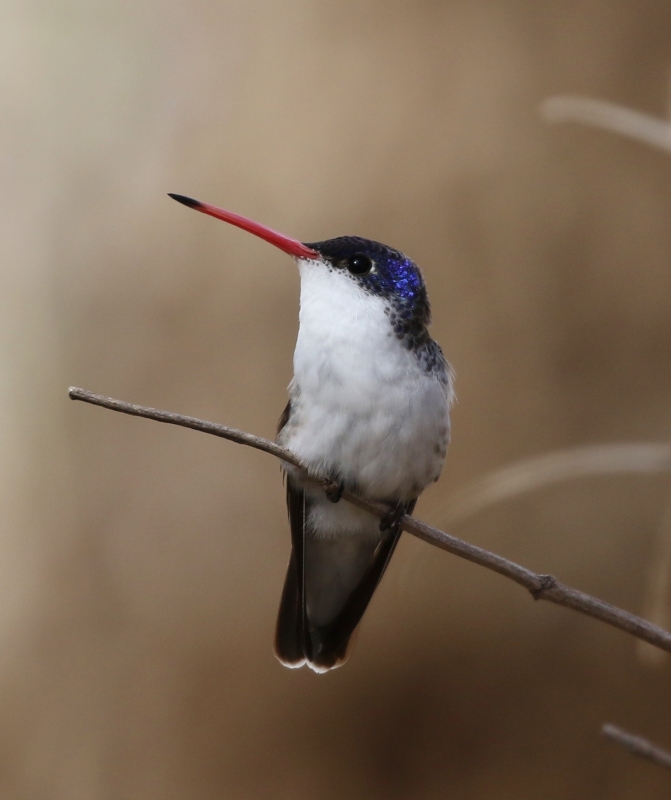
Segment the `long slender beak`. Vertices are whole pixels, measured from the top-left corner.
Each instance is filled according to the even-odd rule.
[[[286,253],[299,258],[313,260],[320,257],[318,252],[312,249],[301,242],[276,231],[252,220],[236,214],[179,194],[169,193],[171,198],[189,207],[234,225],[274,245]]]

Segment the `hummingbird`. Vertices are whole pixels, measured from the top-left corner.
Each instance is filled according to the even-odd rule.
[[[269,242],[295,259],[300,276],[299,328],[293,360],[294,374],[288,389],[289,399],[279,422],[277,442],[297,455],[307,467],[307,474],[290,465],[283,465],[292,548],[277,620],[274,651],[280,662],[291,669],[306,665],[320,674],[342,665],[349,656],[355,632],[400,539],[402,516],[411,513],[421,492],[440,476],[450,438],[449,410],[453,399],[453,373],[439,345],[429,336],[430,306],[422,273],[411,259],[385,244],[356,236],[344,236],[306,244],[244,217],[181,195],[169,194],[177,202],[238,227]],[[340,498],[345,489],[362,497],[387,504],[389,511],[382,520]],[[309,474],[332,478],[334,489],[326,493]]]

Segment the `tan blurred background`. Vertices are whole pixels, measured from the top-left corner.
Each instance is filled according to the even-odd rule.
[[[448,468],[419,504],[418,515],[438,525],[444,499],[471,480],[515,460],[575,445],[635,440],[664,441],[671,432],[671,156],[599,130],[543,123],[538,104],[558,92],[595,96],[666,118],[671,91],[671,5],[660,0],[330,2],[3,0],[0,21],[1,230],[0,313],[0,797],[87,800],[122,798],[668,798],[670,777],[599,740],[600,724],[613,721],[671,747],[669,663],[653,671],[638,662],[632,638],[562,609],[535,603],[513,584],[406,537],[363,624],[353,657],[345,668],[324,676],[281,668],[270,645],[290,541],[279,471],[272,458],[209,437],[69,402],[68,384],[227,423],[271,437],[284,404],[297,325],[298,277],[289,259],[261,241],[175,204],[165,192],[182,192],[235,210],[307,241],[354,233],[386,242],[409,253],[424,268],[434,311],[433,331],[456,369],[458,396]],[[453,532],[640,614],[670,478],[661,474],[565,482],[478,514]]]

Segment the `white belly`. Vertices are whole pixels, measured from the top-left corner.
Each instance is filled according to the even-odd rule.
[[[302,270],[300,326],[294,359],[294,378],[290,387],[292,410],[291,419],[280,434],[279,441],[298,455],[315,470],[341,479],[368,497],[386,501],[409,501],[440,475],[449,437],[449,396],[451,391],[437,375],[427,373],[414,353],[406,349],[394,334],[384,311],[384,299],[364,294],[347,276],[309,266]]]

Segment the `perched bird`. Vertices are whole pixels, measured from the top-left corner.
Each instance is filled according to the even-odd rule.
[[[429,337],[430,307],[422,274],[414,262],[396,250],[368,239],[348,236],[304,244],[250,220],[181,195],[170,194],[175,200],[261,237],[295,258],[301,278],[299,328],[294,357],[294,375],[289,387],[289,401],[280,420],[277,442],[295,453],[313,473],[331,477],[339,489],[327,495],[317,484],[291,466],[285,467],[292,550],[278,616],[275,644],[276,657],[289,668],[306,664],[316,672],[327,671],[347,661],[352,636],[388,564],[400,536],[400,519],[413,508],[424,487],[438,479],[445,459],[450,433],[449,410],[453,395],[452,372],[438,344]],[[391,511],[382,521],[346,501],[338,502],[344,488],[368,499],[387,503]]]

